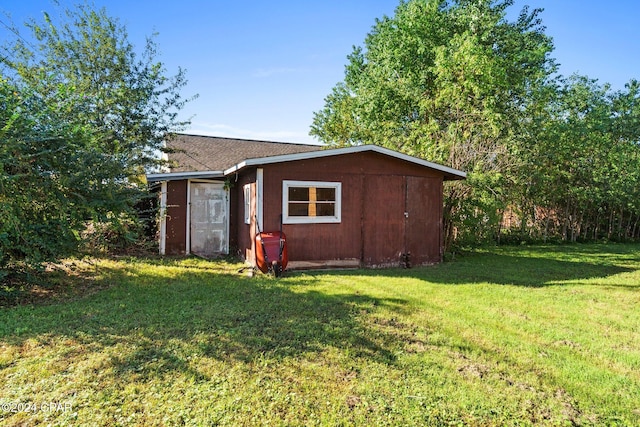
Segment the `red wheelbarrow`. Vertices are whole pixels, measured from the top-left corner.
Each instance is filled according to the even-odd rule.
[[[286,268],[288,263],[288,258],[286,240],[286,236],[282,231],[268,232],[259,232],[256,234],[256,266],[264,273],[274,272],[275,277],[280,277]]]

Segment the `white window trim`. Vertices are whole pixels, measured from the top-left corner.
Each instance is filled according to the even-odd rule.
[[[297,224],[320,223],[341,223],[341,182],[306,181],[288,180],[283,180],[282,195],[283,224]],[[312,217],[294,216],[289,216],[288,211],[289,202],[288,198],[289,192],[289,187],[310,187],[333,188],[335,189],[336,198],[335,203],[335,216],[316,216]]]
[[[250,224],[251,222],[251,184],[247,184],[243,186],[244,204],[244,223],[246,224]]]

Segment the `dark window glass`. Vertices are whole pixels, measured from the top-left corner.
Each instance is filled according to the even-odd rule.
[[[335,188],[317,188],[316,191],[316,197],[317,201],[334,201],[336,200],[335,195]]]
[[[288,206],[288,211],[289,216],[308,216],[309,210],[308,212],[309,205],[304,203],[289,203]]]
[[[316,205],[316,210],[317,216],[335,216],[335,204],[333,203],[319,203],[317,204]]]
[[[309,201],[309,188],[303,187],[289,187],[289,196],[288,200],[291,201]]]

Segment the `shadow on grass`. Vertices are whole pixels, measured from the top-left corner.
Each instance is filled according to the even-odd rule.
[[[280,360],[288,358],[321,359],[323,352],[335,349],[350,359],[362,358],[375,363],[395,364],[397,351],[412,339],[410,328],[389,321],[385,324],[376,324],[375,311],[381,306],[397,313],[407,307],[407,302],[397,298],[382,298],[354,293],[330,294],[313,290],[323,275],[383,277],[409,277],[444,285],[487,283],[536,287],[572,283],[598,278],[608,278],[606,286],[618,286],[637,291],[640,287],[632,283],[611,281],[611,276],[637,270],[639,250],[635,249],[603,257],[601,252],[585,250],[535,251],[529,254],[528,249],[507,249],[469,255],[452,262],[426,268],[330,272],[293,276],[291,280],[278,281],[264,276],[249,278],[236,274],[232,264],[191,261],[150,262],[131,260],[112,268],[103,266],[95,285],[100,291],[85,298],[42,306],[19,306],[0,310],[0,342],[21,346],[29,339],[46,344],[58,339],[76,341],[79,348],[110,355],[105,367],[115,376],[131,374],[143,377],[180,372],[196,380],[207,378],[189,362],[191,357],[206,357],[221,361],[251,362],[259,359]]]
[[[622,245],[615,252],[611,252],[612,246],[607,246],[605,251],[596,245],[576,246],[567,246],[545,247],[544,250],[518,247],[494,249],[490,252],[470,253],[451,262],[421,268],[380,270],[367,273],[372,275],[415,278],[435,283],[452,285],[489,283],[494,284],[533,287],[540,287],[567,284],[578,284],[585,281],[600,278],[609,278],[615,275],[637,271],[640,263],[640,246]],[[605,285],[609,286],[640,291],[640,283],[624,283],[621,279],[620,283],[612,282]]]
[[[153,268],[138,268],[129,264],[126,271],[102,269],[103,280],[119,284],[90,297],[70,302],[39,307],[23,306],[0,311],[0,340],[18,346],[29,339],[42,340],[71,339],[83,347],[88,346],[110,355],[110,360],[103,368],[112,371],[114,376],[133,374],[142,377],[166,374],[177,371],[197,380],[206,378],[189,364],[191,356],[212,358],[222,361],[250,362],[262,358],[277,360],[289,357],[306,357],[313,359],[332,347],[348,352],[350,357],[361,358],[384,364],[396,363],[393,348],[399,344],[398,335],[382,329],[374,329],[361,319],[376,307],[391,304],[396,307],[404,303],[398,299],[386,300],[360,295],[334,296],[311,290],[294,291],[286,284],[265,276],[250,278],[200,267],[175,269],[172,273],[155,274]],[[305,278],[295,282],[304,286]]]

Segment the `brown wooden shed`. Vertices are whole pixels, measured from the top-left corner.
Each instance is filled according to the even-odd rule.
[[[465,173],[454,169],[373,145],[366,145],[335,149],[323,149],[318,146],[181,135],[169,145],[175,152],[168,157],[177,164],[168,172],[148,175],[148,182],[158,185],[161,200],[160,251],[164,254],[196,254],[207,256],[232,253],[239,255],[255,266],[255,237],[258,225],[261,231],[276,231],[282,228],[287,237],[290,268],[344,266],[389,267],[409,262],[414,265],[442,262],[443,250],[442,214],[443,181],[465,179]]]

